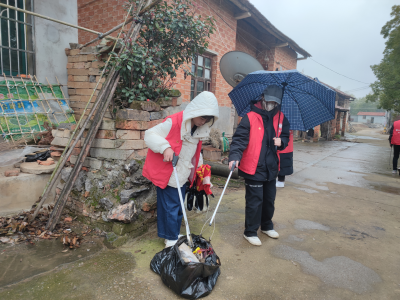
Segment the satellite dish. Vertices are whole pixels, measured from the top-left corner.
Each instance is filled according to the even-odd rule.
[[[227,82],[233,87],[234,87],[250,73],[257,71],[264,70],[263,66],[258,62],[256,58],[246,53],[239,51],[232,51],[227,53],[221,58],[220,63],[220,70],[222,75]]]

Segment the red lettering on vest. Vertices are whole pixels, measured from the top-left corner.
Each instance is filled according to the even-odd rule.
[[[239,169],[244,172],[250,175],[254,175],[256,171],[259,159],[262,146],[262,142],[264,135],[264,126],[262,118],[260,114],[253,112],[249,112],[247,115],[249,119],[250,125],[250,132],[249,143],[247,147],[244,151],[240,162]],[[284,118],[284,114],[282,112],[278,112],[273,118],[273,124],[277,138],[281,135],[282,129],[282,123]]]
[[[391,144],[398,145],[400,145],[400,120],[396,121],[395,121],[393,125],[393,132],[391,140]]]
[[[148,151],[143,169],[142,175],[151,181],[155,185],[163,189],[167,187],[169,181],[173,171],[172,162],[163,162],[163,154],[153,152],[150,148]],[[166,138],[175,154],[179,156],[182,146],[181,133],[181,129],[183,117],[183,111],[172,115],[163,120],[164,123],[169,117],[172,121],[172,126],[170,131]],[[197,168],[200,156],[202,141],[199,141],[197,147],[196,152],[194,157],[195,161],[194,168]],[[193,178],[189,178],[189,179],[193,185]],[[185,182],[180,182],[181,185],[185,184]]]

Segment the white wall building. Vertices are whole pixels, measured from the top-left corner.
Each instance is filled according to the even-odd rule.
[[[386,123],[385,112],[358,112],[357,116],[352,117],[354,122],[363,123],[367,123],[380,124],[385,125]]]

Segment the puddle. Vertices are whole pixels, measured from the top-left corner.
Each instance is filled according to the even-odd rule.
[[[369,292],[373,290],[373,285],[382,281],[379,275],[374,271],[358,262],[343,256],[338,256],[327,258],[320,262],[314,259],[308,252],[299,250],[283,245],[278,245],[273,251],[276,256],[283,259],[294,261],[300,264],[303,272],[317,277],[326,284],[341,288],[347,289],[359,294]]]
[[[319,223],[307,220],[306,220],[299,219],[295,220],[294,228],[301,231],[310,230],[318,230],[329,231],[330,229],[330,227],[320,224]]]
[[[307,193],[311,194],[315,193],[319,193],[318,191],[311,189],[307,188],[303,188],[295,187],[296,189],[304,191]]]
[[[384,185],[375,184],[371,184],[371,187],[375,190],[376,190],[380,191],[397,195],[400,195],[400,187],[395,187]]]
[[[97,252],[102,249],[101,239],[97,239],[93,238],[84,242],[80,248],[63,252],[64,248],[59,239],[55,240],[44,240],[35,242],[35,245],[20,244],[1,250],[0,259],[0,287],[8,285],[53,269],[63,264],[68,263],[84,258]]]

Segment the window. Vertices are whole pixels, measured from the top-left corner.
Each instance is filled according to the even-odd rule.
[[[363,115],[363,119],[366,119],[366,115]]]
[[[33,17],[22,12],[3,7],[0,7],[0,31],[1,49],[0,54],[1,66],[1,75],[23,76],[30,74],[34,74],[33,65],[34,67],[34,56],[32,36],[33,28]],[[31,11],[33,6],[32,0],[0,0],[1,3]]]
[[[191,92],[190,101],[200,93],[204,91],[211,91],[211,74],[212,68],[211,66],[212,62],[212,58],[208,56],[204,55],[198,55],[193,59],[192,63],[192,67],[191,72],[196,75],[192,77],[191,82]]]

